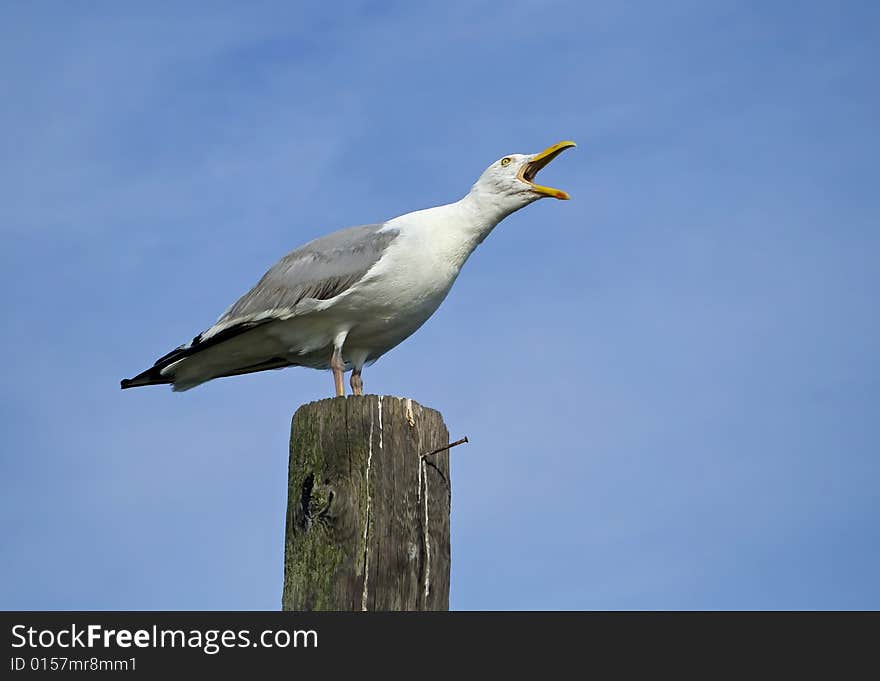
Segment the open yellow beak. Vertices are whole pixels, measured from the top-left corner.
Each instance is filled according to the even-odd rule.
[[[530,185],[532,190],[540,194],[563,200],[567,200],[571,198],[567,192],[553,188],[536,184],[532,181],[539,171],[549,163],[564,150],[577,145],[572,141],[562,141],[549,147],[543,151],[533,156],[531,160],[523,166],[518,175],[519,179]]]

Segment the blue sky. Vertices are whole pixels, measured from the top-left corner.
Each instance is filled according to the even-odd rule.
[[[117,384],[208,325],[280,256],[316,235],[460,198],[487,164],[509,152],[535,152],[563,138],[580,143],[541,175],[573,195],[572,202],[541,201],[506,219],[474,254],[443,306],[419,332],[364,373],[368,392],[407,396],[443,412],[453,438],[469,435],[472,444],[453,451],[453,609],[880,608],[880,462],[879,194],[877,188],[880,106],[876,80],[879,11],[874,3],[702,2],[539,2],[409,3],[6,3],[0,11],[2,286],[6,290],[0,393],[0,607],[12,609],[274,609],[280,606],[289,418],[299,404],[331,394],[329,374],[293,369],[219,381],[180,395],[162,388],[120,392]]]

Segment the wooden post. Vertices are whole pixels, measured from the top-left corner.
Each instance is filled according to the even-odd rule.
[[[283,610],[447,610],[450,568],[450,482],[448,449],[427,457],[421,456],[449,444],[448,433],[440,413],[407,399],[369,395],[327,399],[300,406],[292,420],[289,466],[289,492],[286,527],[284,590],[282,601]]]

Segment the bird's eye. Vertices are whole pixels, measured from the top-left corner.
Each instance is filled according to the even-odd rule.
[[[512,159],[509,157],[505,157],[500,162],[502,166],[506,166],[509,165]]]

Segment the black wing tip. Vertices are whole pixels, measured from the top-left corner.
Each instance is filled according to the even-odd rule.
[[[162,376],[158,369],[154,367],[132,378],[120,380],[120,388],[123,390],[131,388],[153,385],[166,385],[173,381],[167,377]]]
[[[122,379],[120,382],[120,389],[124,390],[127,389],[155,384],[155,382],[141,375],[130,379]]]
[[[202,334],[197,335],[190,344],[180,346],[158,359],[152,367],[132,378],[120,380],[120,388],[123,390],[136,387],[173,384],[174,379],[161,373],[163,369],[176,362],[254,328],[273,321],[272,317],[264,319],[244,321],[229,327],[207,338]],[[274,358],[263,364],[268,364],[267,368],[275,368],[277,363],[283,361],[278,358]],[[259,369],[249,368],[245,373]]]

